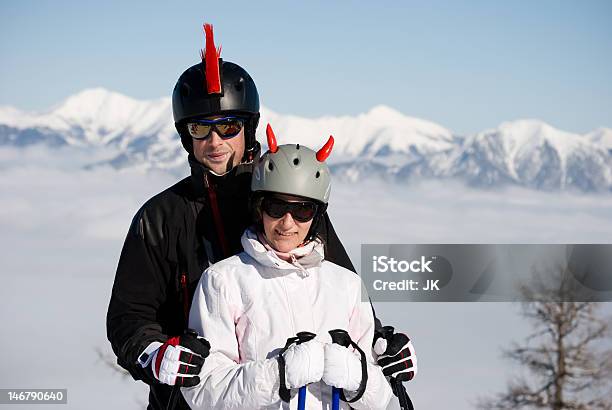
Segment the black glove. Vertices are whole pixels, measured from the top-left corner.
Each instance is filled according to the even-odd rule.
[[[205,339],[198,336],[194,331],[191,331],[181,336],[172,337],[162,344],[158,349],[151,353],[152,357],[149,366],[154,378],[162,383],[174,386],[191,387],[195,386],[200,383],[199,374],[205,359],[209,354],[210,348],[209,342]]]
[[[417,360],[414,348],[408,336],[402,333],[395,333],[393,327],[389,326],[385,326],[380,331],[376,331],[373,346],[375,352],[378,356],[377,361],[381,367],[385,376],[394,378],[401,382],[412,380],[417,372]]]

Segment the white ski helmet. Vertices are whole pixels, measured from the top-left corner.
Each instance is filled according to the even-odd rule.
[[[314,200],[325,206],[329,200],[331,185],[331,177],[329,169],[325,161],[330,154],[335,140],[330,136],[327,142],[317,153],[310,148],[294,144],[277,145],[275,136],[269,123],[266,130],[269,150],[261,156],[253,171],[251,186],[252,192],[271,192],[298,196]]]

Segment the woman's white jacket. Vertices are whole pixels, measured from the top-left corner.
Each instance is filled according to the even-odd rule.
[[[365,392],[360,400],[350,404],[355,409],[385,409],[391,397],[391,388],[375,361],[372,351],[374,320],[371,306],[366,295],[361,296],[362,288],[359,275],[323,259],[323,246],[319,243],[311,246],[311,251],[292,263],[282,260],[272,251],[268,251],[252,231],[246,230],[242,238],[243,252],[215,264],[205,271],[196,290],[190,311],[189,326],[210,342],[211,352],[200,372],[201,383],[194,387],[181,389],[188,404],[194,409],[274,409],[297,408],[297,390],[293,390],[290,405],[280,400],[279,393],[279,371],[277,357],[287,340],[301,331],[314,332],[321,341],[330,342],[328,330],[345,329],[365,353],[368,361],[368,378]],[[331,409],[331,388],[320,381],[309,385],[306,403],[306,409]],[[343,402],[341,408],[349,409],[348,404]]]

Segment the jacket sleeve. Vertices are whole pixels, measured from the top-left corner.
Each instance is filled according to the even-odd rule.
[[[199,375],[201,380],[200,384],[191,388],[181,388],[183,396],[192,409],[263,408],[280,402],[278,362],[275,358],[252,361],[240,364],[240,355],[236,332],[235,323],[240,313],[240,295],[238,290],[232,290],[222,284],[222,273],[216,275],[213,269],[209,268],[202,276],[195,293],[189,317],[189,327],[195,330],[209,341],[211,345],[210,355],[207,357]]]
[[[369,302],[362,302],[360,293],[361,281],[359,279],[359,286],[356,291],[356,296],[352,315],[349,321],[349,327],[348,331],[351,337],[359,346],[365,354],[367,362],[367,366],[368,378],[365,391],[361,398],[357,402],[351,403],[351,407],[357,409],[385,409],[387,406],[392,396],[392,390],[389,383],[383,374],[381,367],[377,365],[372,346],[375,326],[373,312],[372,308]],[[366,292],[363,288],[361,291]],[[347,395],[349,399],[351,395]]]
[[[164,237],[161,222],[156,225],[147,216],[144,206],[136,215],[128,232],[121,254],[116,274],[106,320],[108,338],[117,357],[117,363],[130,372],[134,379],[144,381],[149,384],[158,383],[137,361],[139,356],[152,341],[164,342],[169,337],[163,334],[158,318],[159,309],[166,297],[166,283],[169,276],[169,269],[163,259],[162,246]]]

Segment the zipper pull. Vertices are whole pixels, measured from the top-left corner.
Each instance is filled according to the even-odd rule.
[[[300,274],[301,277],[304,278],[308,276],[309,276],[308,272],[298,261],[294,254],[290,254],[291,260],[293,265],[299,269],[301,273]]]
[[[183,306],[186,320],[188,321],[189,315],[189,307],[190,303],[189,298],[189,293],[187,285],[187,275],[183,272],[180,276],[180,283],[183,293]]]

